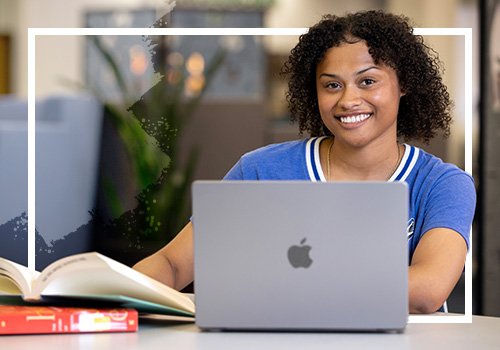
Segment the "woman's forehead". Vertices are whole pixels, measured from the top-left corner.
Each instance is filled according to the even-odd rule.
[[[341,43],[340,45],[329,48],[325,53],[323,57],[319,62],[318,67],[342,65],[351,64],[375,64],[373,58],[369,52],[369,48],[365,42],[361,41],[356,43]]]
[[[368,45],[365,40],[359,39],[358,41],[349,43],[347,42],[342,42],[338,45],[328,48],[316,66],[316,71],[321,68],[325,68],[327,66],[334,67],[337,65],[346,64],[373,65],[377,67],[395,69],[395,67],[391,63],[380,60],[375,60],[372,55],[371,49]]]

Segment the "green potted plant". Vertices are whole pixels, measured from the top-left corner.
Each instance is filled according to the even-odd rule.
[[[139,258],[148,254],[170,241],[189,220],[189,192],[198,156],[197,147],[190,148],[187,162],[182,167],[176,158],[180,136],[199,105],[211,81],[224,60],[226,52],[220,48],[202,72],[202,81],[198,80],[197,90],[187,94],[189,84],[193,84],[193,71],[185,68],[190,63],[177,60],[176,64],[170,66],[161,80],[137,101],[133,99],[130,89],[125,82],[124,76],[112,54],[102,44],[98,37],[89,37],[112,71],[121,95],[120,102],[103,101],[99,92],[93,92],[104,106],[106,115],[111,121],[120,137],[132,167],[136,186],[140,191],[137,197],[137,208],[125,212],[111,178],[100,178],[107,203],[115,218],[110,222],[106,220],[95,210],[91,212],[98,236],[96,240],[97,249],[109,256],[131,264]],[[125,243],[117,246],[118,241]]]

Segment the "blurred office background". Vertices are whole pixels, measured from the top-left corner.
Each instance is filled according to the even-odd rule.
[[[196,179],[221,179],[243,153],[266,144],[299,138],[296,126],[290,125],[284,99],[285,83],[277,76],[298,36],[242,37],[229,33],[220,37],[181,36],[177,37],[101,36],[96,38],[80,36],[37,36],[36,41],[36,230],[37,270],[61,256],[95,249],[130,265],[164,245],[189,220],[189,184]],[[500,144],[500,0],[423,0],[418,2],[391,0],[232,0],[98,0],[0,0],[0,194],[0,256],[27,264],[27,161],[28,27],[64,28],[169,27],[247,27],[306,28],[316,23],[324,13],[342,14],[357,10],[382,9],[409,16],[417,27],[473,28],[473,173],[478,189],[478,209],[474,223],[473,268],[473,313],[500,316],[500,243],[499,228],[500,158],[495,150]],[[445,67],[444,79],[455,102],[453,130],[449,139],[438,138],[429,145],[418,145],[463,169],[465,165],[465,121],[464,56],[465,44],[463,36],[429,36],[424,38],[438,53]],[[464,282],[462,278],[449,300],[450,312],[464,312]]]

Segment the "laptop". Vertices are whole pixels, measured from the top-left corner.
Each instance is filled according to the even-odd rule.
[[[336,331],[376,331],[405,330],[408,318],[408,253],[406,228],[408,213],[408,188],[404,182],[329,182],[325,183],[301,181],[198,181],[193,184],[194,267],[196,312],[196,323],[201,329],[214,330]]]

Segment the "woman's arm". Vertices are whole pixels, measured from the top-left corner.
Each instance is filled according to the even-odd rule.
[[[152,255],[140,261],[133,266],[134,269],[163,283],[178,290],[180,290],[192,282],[194,277],[193,272],[193,229],[192,224],[190,221],[172,241],[160,250]]]
[[[409,309],[410,313],[431,313],[437,311],[443,304],[451,293],[462,273],[464,267],[467,250],[467,245],[463,237],[455,231],[447,228],[434,228],[425,233],[418,244],[413,256],[411,264],[409,268]]]

